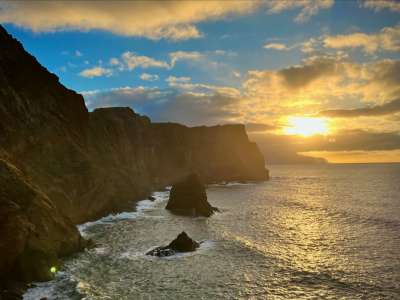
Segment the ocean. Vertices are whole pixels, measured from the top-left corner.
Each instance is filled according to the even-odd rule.
[[[38,284],[24,295],[24,299],[39,299],[44,296],[49,299],[400,299],[400,164],[331,164],[327,165],[269,165],[271,180],[260,183],[232,183],[207,186],[208,201],[222,211],[209,218],[194,218],[174,215],[164,209],[168,198],[168,190],[154,193],[155,201],[146,200],[139,202],[136,212],[126,212],[79,226],[82,233],[96,242],[96,247],[67,259],[53,281]],[[148,257],[144,253],[156,246],[169,244],[181,231],[186,231],[192,238],[203,242],[196,252],[165,258]]]

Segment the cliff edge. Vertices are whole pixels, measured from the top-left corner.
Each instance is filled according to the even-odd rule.
[[[243,125],[232,125],[205,127],[191,127],[170,123],[152,123],[149,118],[137,114],[129,108],[101,108],[88,113],[82,96],[60,84],[57,76],[49,72],[0,26],[0,248],[0,282],[12,279],[26,281],[48,279],[51,266],[56,263],[57,258],[83,248],[84,243],[74,225],[97,218],[109,213],[130,208],[134,202],[145,197],[153,190],[174,183],[195,171],[206,182],[241,180],[266,180],[268,176],[263,157],[255,143],[249,142]]]

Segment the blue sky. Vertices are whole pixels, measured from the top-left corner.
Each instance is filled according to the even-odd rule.
[[[20,40],[28,51],[37,57],[39,61],[51,71],[57,74],[66,86],[79,91],[114,88],[122,86],[136,86],[140,85],[166,87],[165,79],[169,76],[190,76],[194,81],[211,84],[226,84],[234,86],[240,86],[239,80],[229,80],[217,72],[211,74],[205,70],[186,64],[180,64],[171,70],[152,68],[144,70],[137,69],[132,72],[121,72],[111,77],[81,78],[79,72],[90,67],[100,65],[98,61],[103,61],[102,65],[107,65],[109,58],[118,57],[124,52],[128,51],[162,60],[168,60],[168,53],[176,51],[191,51],[210,52],[221,50],[233,52],[238,55],[230,57],[213,57],[217,62],[225,63],[233,69],[243,73],[253,68],[277,69],[299,63],[305,55],[299,51],[283,52],[263,49],[263,45],[270,41],[289,43],[297,43],[327,33],[334,35],[360,31],[367,33],[375,33],[384,27],[396,25],[399,21],[399,13],[385,10],[378,13],[371,9],[361,8],[358,1],[337,1],[330,9],[322,10],[309,21],[300,24],[293,21],[299,9],[285,11],[279,14],[269,14],[264,10],[242,16],[228,16],[221,19],[202,22],[197,25],[205,37],[180,41],[171,41],[167,39],[151,40],[145,37],[127,37],[100,30],[80,31],[36,32],[11,24],[6,24],[7,30]],[[140,79],[141,72],[157,74],[161,79],[150,83]],[[354,52],[355,59],[362,60],[368,59]],[[83,56],[77,56],[76,51],[80,52]]]
[[[266,128],[274,128],[273,134],[282,134],[290,116],[315,116],[326,110],[347,110],[383,106],[397,100],[399,94],[400,48],[400,2],[391,0],[365,1],[312,0],[292,1],[261,0],[257,1],[230,1],[142,2],[138,1],[106,2],[58,1],[4,2],[0,3],[0,21],[10,33],[23,43],[24,47],[52,72],[58,75],[64,85],[84,94],[89,109],[104,106],[127,106],[158,121],[175,121],[191,125],[239,122],[253,124],[264,124]],[[329,119],[330,135],[345,130],[363,130],[369,132],[400,132],[399,114],[397,110],[381,116],[363,114],[351,119],[336,115]],[[339,148],[344,151],[356,150]]]

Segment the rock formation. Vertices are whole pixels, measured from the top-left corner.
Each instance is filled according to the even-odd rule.
[[[192,239],[183,231],[183,232],[178,235],[176,239],[175,239],[167,246],[163,246],[153,249],[146,253],[146,255],[158,256],[159,257],[164,257],[173,255],[177,253],[190,252],[194,251],[198,248],[200,244]]]
[[[82,248],[84,242],[73,225],[101,217],[106,214],[131,208],[134,202],[148,196],[152,190],[172,184],[192,172],[196,172],[207,182],[237,180],[264,180],[268,177],[263,158],[255,143],[250,142],[242,125],[235,125],[189,128],[183,125],[168,123],[152,123],[149,118],[137,114],[128,108],[101,108],[89,113],[82,96],[60,84],[57,76],[49,72],[0,26],[0,157],[1,161],[0,192],[0,283],[12,277],[25,281],[48,279],[48,271],[58,258]]]
[[[208,217],[212,215],[214,211],[217,211],[217,208],[211,206],[207,200],[206,188],[199,178],[196,174],[191,174],[183,180],[179,182],[174,184],[170,192],[169,200],[167,204],[166,209],[173,211],[175,213],[186,215],[200,216],[204,216]]]

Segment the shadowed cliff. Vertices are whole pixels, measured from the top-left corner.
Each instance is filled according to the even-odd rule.
[[[50,73],[25,51],[20,43],[14,39],[0,25],[0,187],[0,232],[4,233],[0,241],[0,280],[10,279],[8,273],[15,279],[27,281],[45,279],[50,266],[59,257],[81,249],[84,243],[73,225],[97,218],[109,213],[131,208],[134,201],[144,198],[153,190],[173,183],[194,172],[206,182],[237,180],[266,180],[268,176],[263,157],[255,143],[249,142],[243,125],[233,125],[190,128],[182,125],[169,123],[152,123],[149,118],[137,114],[128,108],[101,108],[89,113],[86,108],[82,96],[60,84],[56,75]],[[14,247],[15,251],[11,254],[7,247]],[[40,264],[35,262],[34,257],[39,257]]]

